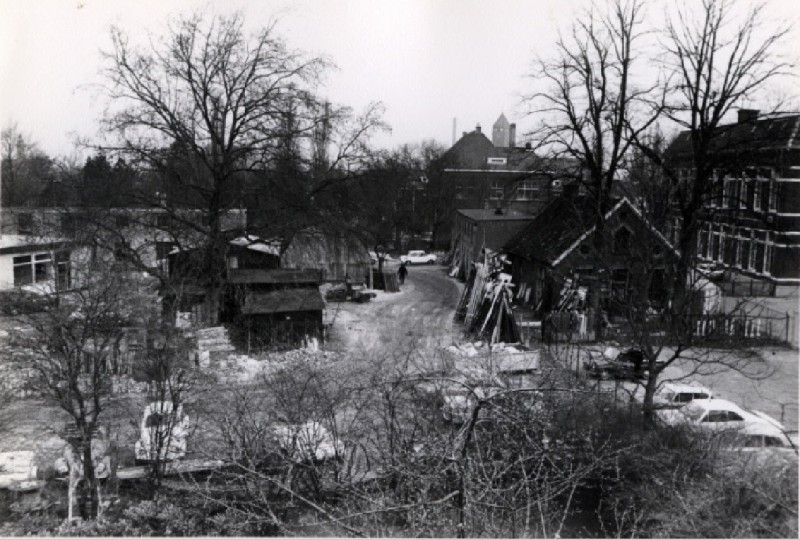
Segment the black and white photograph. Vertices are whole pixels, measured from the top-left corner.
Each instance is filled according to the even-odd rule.
[[[785,0],[0,0],[0,537],[51,537],[798,538],[798,407],[800,348],[800,3]]]

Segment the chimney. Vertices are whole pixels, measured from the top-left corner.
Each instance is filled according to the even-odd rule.
[[[525,145],[525,150],[528,151],[532,151],[532,146],[530,142],[526,142]]]
[[[742,109],[738,109],[738,117],[737,119],[738,123],[750,123],[755,122],[758,118],[760,111],[755,109]]]
[[[509,125],[509,141],[508,145],[511,149],[516,147],[516,125],[517,124],[513,123]]]
[[[462,132],[462,137],[465,137],[467,134],[467,132],[465,131]]]
[[[456,132],[457,134],[456,127],[456,119],[454,116],[453,120],[452,129],[452,145],[455,145],[456,141]]]
[[[475,131],[479,133],[481,133],[481,127],[479,123],[476,126],[476,127]]]

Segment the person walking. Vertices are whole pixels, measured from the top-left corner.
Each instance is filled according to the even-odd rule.
[[[402,262],[398,270],[399,283],[402,285],[403,284],[408,273],[407,267],[405,262]]]

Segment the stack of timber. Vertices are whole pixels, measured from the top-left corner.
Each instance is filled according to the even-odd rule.
[[[460,312],[464,313],[464,323],[468,333],[479,339],[484,339],[493,344],[500,342],[514,343],[520,341],[520,335],[511,306],[514,293],[510,275],[501,271],[504,261],[498,257],[483,263],[475,263],[463,295],[458,307],[456,317],[460,317]]]
[[[466,285],[463,291],[455,312],[455,317],[456,321],[463,322],[465,321],[467,314],[468,307],[474,293],[476,280],[477,268],[478,265],[473,265],[466,281]]]

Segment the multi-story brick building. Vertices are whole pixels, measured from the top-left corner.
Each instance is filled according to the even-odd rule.
[[[494,209],[499,207],[524,213],[534,215],[550,201],[562,192],[564,186],[580,176],[580,165],[572,159],[547,159],[536,154],[528,143],[525,147],[516,147],[516,126],[507,122],[502,114],[494,126],[492,142],[483,134],[479,125],[470,133],[465,133],[445,154],[442,159],[444,180],[453,184],[454,209]]]
[[[715,138],[712,155],[716,177],[711,190],[706,194],[697,246],[697,256],[701,260],[718,262],[725,266],[729,280],[726,289],[734,291],[737,284],[743,290],[757,291],[761,295],[779,295],[800,285],[800,115],[760,117],[756,110],[740,110],[737,123],[721,126],[719,136]],[[691,140],[689,132],[682,132],[667,150],[667,156],[680,175],[691,175]]]

